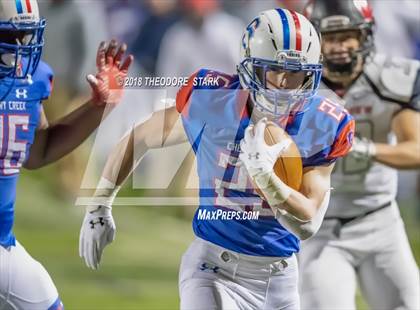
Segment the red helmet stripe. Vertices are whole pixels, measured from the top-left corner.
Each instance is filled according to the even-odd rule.
[[[296,33],[296,50],[301,51],[302,49],[302,44],[301,31],[301,27],[299,19],[297,14],[293,11],[289,11],[292,15],[294,21]]]
[[[32,13],[32,9],[30,0],[26,0],[26,6],[28,13]]]

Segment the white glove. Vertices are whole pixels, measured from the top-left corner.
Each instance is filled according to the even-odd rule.
[[[255,126],[255,136],[253,133],[253,127],[252,125],[247,128],[245,132],[244,138],[241,142],[241,152],[239,156],[240,159],[245,166],[249,174],[258,188],[263,192],[264,197],[271,206],[274,206],[282,203],[287,200],[291,193],[291,189],[276,176],[273,170],[274,165],[277,159],[280,155],[291,143],[290,139],[285,140],[275,145],[269,146],[265,143],[264,135],[266,124],[266,119],[262,118]]]
[[[350,151],[352,156],[357,159],[369,159],[376,155],[376,148],[374,142],[364,137],[363,138],[355,137],[354,138],[352,147]]]
[[[262,118],[255,126],[255,136],[253,132],[254,126],[250,125],[245,131],[244,139],[240,142],[241,152],[239,156],[240,159],[244,164],[250,176],[253,178],[260,174],[267,174],[273,172],[274,165],[277,159],[280,155],[291,143],[290,139],[284,140],[277,144],[270,146],[267,145],[264,139],[264,134],[267,123],[266,118]]]
[[[117,187],[106,179],[102,178],[94,195],[95,202],[98,201],[96,205],[86,207],[86,213],[81,228],[79,242],[79,256],[84,259],[87,266],[93,269],[97,269],[99,265],[104,248],[114,240],[116,231],[116,226],[111,212],[113,200],[117,194],[120,187]]]
[[[114,220],[112,216],[111,209],[104,206],[97,206],[95,210],[89,211],[87,210],[82,224],[79,243],[79,256],[84,259],[87,266],[93,269],[97,269],[99,265],[104,248],[114,240],[115,236],[116,228]]]

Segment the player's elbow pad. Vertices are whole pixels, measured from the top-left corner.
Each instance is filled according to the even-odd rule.
[[[305,240],[315,235],[321,226],[324,217],[327,210],[330,198],[330,189],[325,194],[320,206],[317,212],[313,218],[309,221],[303,221],[283,210],[278,209],[276,216],[276,218],[282,226],[283,226],[288,230],[295,235],[301,240]]]

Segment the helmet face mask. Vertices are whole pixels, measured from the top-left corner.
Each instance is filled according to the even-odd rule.
[[[12,29],[14,30],[0,30],[0,41],[1,43],[12,44],[27,45],[34,44],[36,41],[36,36],[38,34],[34,31],[28,30],[16,30]]]
[[[315,95],[319,86],[322,70],[320,46],[319,38],[316,31],[307,19],[298,13],[282,9],[276,9],[263,12],[249,24],[244,34],[241,47],[242,59],[237,68],[242,87],[250,91],[250,102],[254,113],[272,119],[277,119],[294,111],[301,106],[306,100]]]
[[[46,19],[40,19],[38,15],[38,9],[36,1],[31,0],[31,9],[32,13],[17,13],[14,1],[0,0],[0,8],[3,10],[0,13],[0,78],[25,79],[34,73],[40,61],[44,42],[43,36],[46,23]]]
[[[315,95],[321,77],[322,67],[318,66],[305,65],[294,63],[283,62],[283,63],[268,61],[263,59],[253,58],[247,58],[240,63],[239,70],[244,87],[250,90],[251,94],[251,99],[255,108],[265,113],[268,118],[276,118],[291,113],[298,104]]]

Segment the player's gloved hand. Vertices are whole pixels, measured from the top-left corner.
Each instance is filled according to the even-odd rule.
[[[115,223],[111,212],[111,208],[100,205],[102,206],[88,207],[82,224],[79,243],[79,255],[84,259],[87,266],[93,269],[97,269],[99,265],[104,248],[114,240],[116,229]]]
[[[361,159],[368,159],[376,155],[376,148],[374,142],[366,138],[364,138],[354,137],[352,148],[351,147],[350,153],[354,158]]]
[[[255,131],[253,125],[250,125],[245,131],[244,139],[240,142],[241,150],[239,157],[245,166],[249,174],[253,178],[260,174],[265,174],[273,172],[274,165],[277,159],[280,155],[292,142],[288,139],[271,146],[267,145],[264,139],[264,134],[267,123],[267,119],[263,118],[255,124]]]
[[[89,74],[86,78],[90,85],[92,90],[94,104],[98,106],[104,106],[108,104],[114,105],[120,103],[123,93],[124,82],[128,72],[128,70],[133,61],[133,56],[129,55],[123,60],[124,55],[127,49],[127,45],[123,44],[119,45],[115,40],[111,40],[108,44],[101,42],[97,52],[97,56],[96,61],[97,71],[96,75]]]
[[[87,266],[93,269],[97,269],[101,260],[102,255],[104,248],[114,240],[116,231],[116,226],[111,212],[113,202],[120,188],[111,182],[104,178],[101,178],[94,196],[94,204],[86,207],[86,213],[81,228],[79,242],[79,256],[84,259]]]

